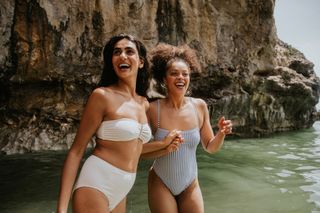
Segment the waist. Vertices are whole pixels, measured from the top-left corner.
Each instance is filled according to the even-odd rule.
[[[151,137],[151,130],[148,124],[148,123],[141,124],[139,123],[135,120],[124,118],[120,119],[103,121],[98,129],[97,128],[96,135],[97,137],[103,140],[116,141],[130,141],[138,138],[144,143],[149,141]]]
[[[121,143],[106,141],[97,140],[96,146],[93,151],[93,155],[97,156],[98,157],[116,167],[125,171],[130,172],[135,172],[137,171],[137,167],[142,149],[142,143],[138,141],[138,139],[133,141]]]
[[[152,166],[158,174],[165,174],[166,176],[175,177],[186,177],[191,175],[189,174],[191,174],[197,173],[197,164],[196,153],[194,152],[186,152],[179,149],[178,151],[172,152],[167,155],[163,156],[160,157],[155,159]]]

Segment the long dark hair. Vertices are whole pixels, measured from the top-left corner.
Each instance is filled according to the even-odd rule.
[[[147,52],[146,48],[142,42],[138,40],[132,35],[122,33],[118,35],[113,36],[106,44],[104,48],[103,55],[104,65],[103,70],[100,81],[98,86],[109,86],[118,82],[118,77],[115,72],[113,67],[112,60],[113,51],[115,46],[117,42],[123,39],[126,39],[134,43],[135,43],[139,56],[144,62],[144,66],[138,69],[138,72],[136,86],[136,93],[142,96],[147,97],[146,93],[149,86],[150,80],[150,76],[149,63],[147,57]]]

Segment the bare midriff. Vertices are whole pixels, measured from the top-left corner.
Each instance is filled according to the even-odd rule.
[[[127,172],[136,173],[139,160],[143,145],[139,139],[135,139],[130,141],[109,141],[105,140],[97,139],[95,148],[92,154],[106,161],[114,166]]]

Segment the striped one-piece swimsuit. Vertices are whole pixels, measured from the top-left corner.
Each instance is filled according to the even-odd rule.
[[[196,150],[198,145],[200,141],[200,132],[198,127],[192,129],[181,132],[182,136],[184,139],[184,143],[180,145],[179,149],[164,156],[158,158],[154,161],[153,166],[154,171],[168,188],[174,196],[178,195],[186,189],[197,177],[197,169]],[[165,129],[160,128],[160,103],[158,99],[158,127],[154,137],[155,140],[161,140],[168,135],[169,131]],[[194,105],[195,113],[198,119],[198,115]]]

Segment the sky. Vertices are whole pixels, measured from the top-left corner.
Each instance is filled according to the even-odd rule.
[[[319,78],[320,76],[320,0],[276,0],[274,15],[277,31],[278,38],[294,47],[304,54],[306,58],[315,64],[314,70]]]

